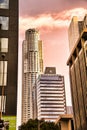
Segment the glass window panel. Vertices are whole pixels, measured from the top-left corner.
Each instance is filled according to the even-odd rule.
[[[7,82],[7,73],[4,73],[4,86],[6,86]]]
[[[0,16],[0,29],[3,30],[8,30],[9,26],[9,18],[7,17]]]
[[[8,52],[8,38],[1,38],[1,44],[0,49],[1,47],[1,52]]]
[[[0,86],[2,86],[3,75],[4,74],[0,73]]]
[[[3,61],[0,61],[0,74],[3,73]]]
[[[1,101],[2,99],[3,101],[2,108],[2,112],[4,112],[5,114],[6,108],[6,96],[3,96],[3,99],[2,98],[2,96],[0,96],[0,110],[1,108]]]
[[[0,86],[4,85],[5,87],[7,83],[7,61],[2,62],[4,61],[0,61]],[[3,66],[4,68],[4,73],[3,72]],[[3,77],[3,73],[4,75],[4,79]],[[4,64],[3,65],[3,63],[4,63]]]
[[[7,61],[5,61],[5,64],[4,73],[7,73]]]
[[[9,7],[9,0],[0,0],[0,8],[4,9],[8,9]]]

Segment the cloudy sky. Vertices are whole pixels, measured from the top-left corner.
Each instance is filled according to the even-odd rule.
[[[19,30],[20,28],[19,34],[20,38],[19,39],[19,50],[20,48],[19,57],[19,63],[21,60],[21,55],[22,41],[24,40],[25,36],[25,30],[29,29],[30,28],[38,28],[40,32],[40,36],[43,42],[43,53],[44,63],[44,67],[49,66],[55,66],[57,70],[57,73],[65,76],[65,81],[67,105],[71,105],[70,95],[70,91],[69,89],[70,87],[69,82],[68,67],[66,64],[67,60],[69,56],[69,52],[68,33],[68,29],[71,19],[73,16],[77,16],[81,18],[85,17],[84,16],[87,12],[87,0],[46,0],[19,0]],[[20,62],[19,65],[20,66]],[[18,68],[20,69],[20,67]]]

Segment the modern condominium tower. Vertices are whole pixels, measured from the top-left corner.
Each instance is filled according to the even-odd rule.
[[[46,67],[45,73],[40,75],[39,76],[36,83],[37,94],[37,98],[35,102],[37,102],[37,117],[39,120],[43,119],[47,121],[56,121],[56,119],[57,119],[59,115],[67,113],[66,112],[66,103],[65,92],[64,77],[60,75],[56,74],[56,68],[54,67]]]
[[[83,24],[82,29],[80,35],[76,38],[78,39],[77,42],[75,42],[71,52],[70,55],[70,56],[67,63],[69,65],[70,79],[71,86],[72,102],[73,108],[74,120],[74,124],[75,130],[86,130],[87,128],[87,15],[86,15],[83,20]],[[70,36],[72,35],[69,35],[69,38],[73,38],[73,39],[75,38]],[[75,32],[75,27],[74,30]],[[79,26],[78,27],[79,29]]]
[[[18,63],[18,0],[0,0],[0,112],[1,110],[3,114],[13,116],[11,115],[16,115],[17,105],[17,81]]]
[[[33,86],[34,86],[36,82],[36,78],[39,76],[37,75],[43,72],[43,67],[42,50],[42,42],[39,37],[39,31],[36,29],[28,29],[25,34],[25,40],[23,42],[23,69],[22,67],[23,73],[22,72],[23,76],[22,93],[22,122],[25,122],[29,120],[27,119],[33,118],[33,104],[32,99],[33,95],[32,94]]]

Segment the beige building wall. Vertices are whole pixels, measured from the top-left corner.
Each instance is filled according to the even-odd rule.
[[[70,73],[71,88],[72,98],[73,108],[74,118],[74,122],[75,130],[86,130],[87,128],[87,74],[86,57],[87,57],[86,52],[86,47],[85,47],[87,39],[87,29],[85,29],[82,33],[79,39],[79,40],[70,56],[68,62]]]
[[[62,130],[74,130],[73,127],[73,115],[71,114],[62,114],[64,115],[60,115],[56,121],[55,124],[59,124],[59,125],[61,129]]]

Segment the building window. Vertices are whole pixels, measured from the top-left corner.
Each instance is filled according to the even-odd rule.
[[[8,30],[9,28],[9,18],[8,17],[0,16],[0,30]]]
[[[8,9],[9,7],[9,0],[0,0],[0,8],[4,9]]]
[[[2,101],[1,100],[3,100],[3,104],[2,104],[2,112],[5,113],[6,110],[6,96],[4,95],[3,97],[0,95],[0,109],[1,109],[1,103]],[[3,98],[3,99],[2,98]]]
[[[0,38],[0,52],[8,52],[8,38]]]
[[[4,86],[2,85],[6,86],[7,82],[7,61],[0,61],[0,86]]]

